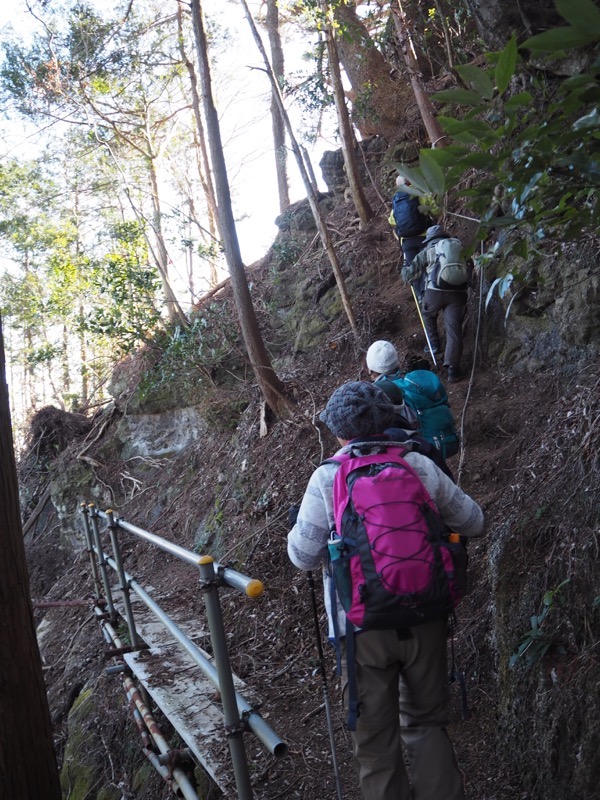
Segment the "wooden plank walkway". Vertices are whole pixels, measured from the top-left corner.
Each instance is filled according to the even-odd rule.
[[[151,649],[123,655],[125,662],[148,691],[154,701],[204,769],[227,797],[237,797],[225,728],[224,718],[218,690],[171,634],[136,595],[132,593],[132,607],[137,633]],[[212,664],[212,657],[198,645],[198,641],[209,641],[207,630],[202,630],[202,620],[173,620],[177,625]],[[250,703],[257,704],[257,699],[246,684],[234,674],[235,689]],[[115,605],[122,617],[126,618],[123,602],[116,598]],[[154,601],[162,606],[161,598],[152,592]],[[118,598],[121,592],[116,589],[114,597]]]

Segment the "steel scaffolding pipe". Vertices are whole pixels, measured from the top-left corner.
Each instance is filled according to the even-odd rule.
[[[120,547],[116,530],[119,527],[112,510],[106,510],[106,516],[108,520],[109,533],[113,550],[116,569],[120,582],[120,588],[122,593],[130,639],[133,648],[136,649],[139,644],[139,639],[136,628],[130,598],[130,591],[128,583],[126,579]]]
[[[94,586],[95,598],[98,600],[102,597],[101,586],[95,557],[94,556],[92,534],[88,517],[89,511],[84,501],[80,506],[83,515],[86,544],[86,548],[89,555],[91,569]]]
[[[113,602],[111,589],[106,569],[106,560],[101,541],[98,523],[98,519],[100,515],[94,504],[92,503],[88,505],[87,512],[90,518],[93,535],[93,547],[99,562],[99,567],[107,605],[111,620],[115,621],[117,616]]]
[[[236,786],[240,800],[252,800],[253,795],[243,737],[243,727],[237,704],[226,639],[218,593],[218,582],[213,559],[205,555],[200,561],[201,584],[205,595],[205,606],[212,642],[224,715],[230,753],[234,771]]]
[[[151,752],[146,745],[148,735],[161,754],[167,754],[171,749],[168,742],[164,737],[150,710],[143,700],[141,694],[131,677],[126,675],[123,679],[123,686],[128,699],[135,709],[134,720],[142,736],[143,750],[155,768],[168,783],[170,772],[158,763],[158,756],[150,757]],[[172,776],[178,787],[180,794],[187,800],[200,800],[190,780],[181,768],[175,767],[172,771]],[[117,649],[123,648],[123,643],[110,623],[102,620],[101,624],[105,638],[111,641]],[[95,610],[97,617],[100,610],[96,606]],[[146,736],[141,732],[145,730]]]
[[[165,627],[187,652],[214,686],[220,691],[219,677],[215,666],[207,659],[196,645],[192,642],[166,613],[152,598],[126,571],[125,573],[126,578],[132,591],[139,597],[146,606],[162,623]],[[279,758],[285,756],[288,751],[288,746],[267,724],[257,711],[237,692],[235,694],[238,710],[247,725],[271,754]],[[108,557],[107,562],[111,567],[115,568],[114,561]]]
[[[128,522],[123,519],[113,515],[112,520],[115,525],[132,534],[139,537],[191,565],[199,567],[202,558],[197,554]],[[261,595],[265,588],[260,580],[250,578],[236,571],[214,562],[214,567],[221,580],[229,586],[238,590],[253,598]],[[96,511],[96,514],[110,524],[109,512]]]

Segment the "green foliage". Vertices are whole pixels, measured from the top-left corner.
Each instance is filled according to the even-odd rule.
[[[122,643],[123,646],[132,646],[131,638],[127,622],[123,621],[118,624],[116,632],[118,637]]]
[[[373,106],[373,99],[375,88],[372,82],[368,81],[361,85],[354,98],[352,104],[352,110],[354,115],[359,118],[369,118],[376,122],[376,115]]]
[[[598,193],[600,186],[600,59],[592,60],[586,71],[572,77],[556,80],[551,87],[538,83],[537,73],[531,72],[520,53],[535,53],[536,57],[554,57],[560,38],[562,51],[600,41],[600,11],[592,0],[558,1],[556,6],[571,25],[533,37],[518,47],[514,36],[501,52],[488,54],[489,67],[481,68],[469,64],[455,68],[465,87],[438,92],[432,97],[437,101],[462,107],[460,116],[441,115],[437,118],[452,142],[447,148],[421,150],[419,166],[411,169],[397,164],[398,171],[412,182],[407,191],[420,196],[433,209],[441,207],[444,192],[454,191],[467,199],[467,206],[481,222],[476,238],[485,239],[490,229],[505,227],[509,233],[493,254],[496,259],[512,254],[530,262],[539,254],[542,243],[549,238],[570,239],[597,230],[599,219]],[[523,285],[519,271],[511,266],[511,275],[495,280],[488,295],[488,304],[494,290],[506,298],[511,287],[518,291]],[[474,170],[478,171],[478,182],[463,189],[464,178]],[[510,88],[519,84],[524,89],[511,94]]]
[[[302,251],[302,243],[293,238],[281,238],[274,242],[271,249],[277,261],[278,267],[283,267],[291,265],[295,263]]]
[[[530,617],[531,626],[530,630],[523,634],[520,638],[517,651],[510,657],[509,667],[513,669],[521,658],[530,668],[545,655],[554,643],[542,628],[542,627],[550,612],[564,603],[564,598],[561,592],[564,587],[570,583],[570,579],[564,579],[555,589],[546,591],[542,598],[542,609],[540,613]]]
[[[592,0],[556,0],[556,7],[563,18],[571,24],[567,27],[562,27],[543,32],[525,41],[522,47],[535,53],[545,53],[557,51],[563,51],[593,43],[600,38],[600,10]]]
[[[305,132],[305,139],[312,141],[316,140],[318,133],[318,120],[324,111],[333,106],[333,99],[327,74],[323,70],[319,59],[314,59],[317,64],[317,69],[308,73],[304,71],[296,71],[284,79],[282,90],[286,96],[293,97],[298,104],[302,112],[302,126]],[[312,55],[308,54],[307,59],[313,61]]]
[[[395,164],[399,174],[406,178],[411,184],[403,186],[403,191],[419,197],[424,211],[434,218],[440,215],[440,201],[446,189],[446,179],[443,170],[438,162],[432,155],[432,151],[420,150],[419,166],[411,168],[401,164]]]
[[[155,299],[159,294],[160,282],[156,269],[148,264],[148,251],[143,227],[137,220],[115,224],[111,229],[110,236],[114,249],[103,257],[92,272],[91,282],[99,297],[88,317],[81,322],[85,330],[110,339],[117,353],[121,355],[130,352],[153,333],[161,318]]]
[[[26,363],[30,366],[35,366],[53,361],[57,356],[61,354],[62,349],[56,345],[46,342],[38,347],[32,348],[26,352]]]
[[[185,328],[178,326],[163,332],[155,338],[154,346],[160,350],[160,357],[152,371],[145,376],[143,383],[148,391],[151,387],[158,388],[178,380],[188,382],[204,379],[208,385],[214,384],[213,377],[218,369],[230,358],[238,342],[237,328],[227,306],[215,303],[191,320],[189,327]]]

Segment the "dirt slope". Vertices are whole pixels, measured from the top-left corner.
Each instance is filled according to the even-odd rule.
[[[364,350],[374,338],[391,338],[404,358],[422,354],[424,341],[410,292],[398,280],[396,246],[381,220],[376,220],[369,231],[347,243],[355,259],[349,277],[361,288],[353,294],[364,340],[359,347],[349,334],[343,317],[330,318],[321,345],[310,352],[292,352],[279,331],[280,372],[297,404],[298,412],[285,419],[271,420],[267,437],[259,438],[260,400],[256,388],[245,382],[248,404],[234,430],[213,430],[180,456],[163,460],[156,471],[151,463],[127,464],[128,474],[140,481],[140,492],[118,495],[125,464],[118,459],[107,461],[114,424],[87,453],[104,464],[95,470],[101,505],[107,505],[106,486],[111,485],[119,498],[118,513],[126,519],[189,548],[204,549],[231,566],[265,582],[265,596],[253,602],[228,593],[224,599],[233,668],[265,699],[261,713],[290,746],[290,757],[278,762],[264,755],[251,766],[256,796],[268,800],[284,797],[308,800],[336,796],[306,577],[289,564],[286,552],[288,508],[300,499],[312,469],[335,448],[335,441],[315,420],[331,391],[343,381],[363,377]],[[458,688],[453,689],[451,734],[464,775],[468,800],[512,800],[531,796],[497,752],[499,665],[492,636],[492,610],[488,554],[496,532],[511,512],[512,489],[522,473],[518,458],[528,452],[532,471],[549,420],[565,388],[554,373],[525,376],[502,375],[477,356],[477,299],[471,300],[464,365],[470,377],[448,388],[455,417],[462,425],[464,450],[450,462],[463,488],[482,504],[487,514],[487,534],[470,549],[473,591],[461,606],[455,642],[457,665],[465,672],[471,718],[463,721]],[[45,640],[43,650],[60,756],[68,733],[66,715],[86,682],[94,684],[99,702],[90,731],[100,785],[118,786],[125,797],[157,800],[170,794],[157,778],[139,776],[134,724],[126,719],[116,683],[105,677],[101,638],[87,608],[70,608],[42,612],[67,636]],[[35,595],[56,599],[81,598],[91,593],[86,553],[79,553],[64,570],[67,556],[58,546],[59,519],[51,515],[30,539],[29,557]],[[134,542],[127,548],[126,567],[140,582],[170,594],[173,605],[203,613],[195,572]],[[327,649],[328,670],[345,798],[359,800],[348,735],[343,726],[332,651]],[[269,301],[272,277],[267,260],[252,271],[254,290]],[[321,276],[318,267],[308,282],[317,297]],[[75,447],[62,455],[64,468],[74,460]],[[81,488],[81,499],[91,500],[88,487]],[[48,571],[48,553],[56,569]],[[132,743],[122,744],[126,731]]]

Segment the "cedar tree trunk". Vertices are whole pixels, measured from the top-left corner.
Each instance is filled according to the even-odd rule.
[[[51,723],[33,617],[20,514],[18,486],[13,447],[1,320],[0,321],[0,538],[2,555],[0,562],[0,783],[3,797],[27,800],[61,800],[61,791],[53,744]]]

